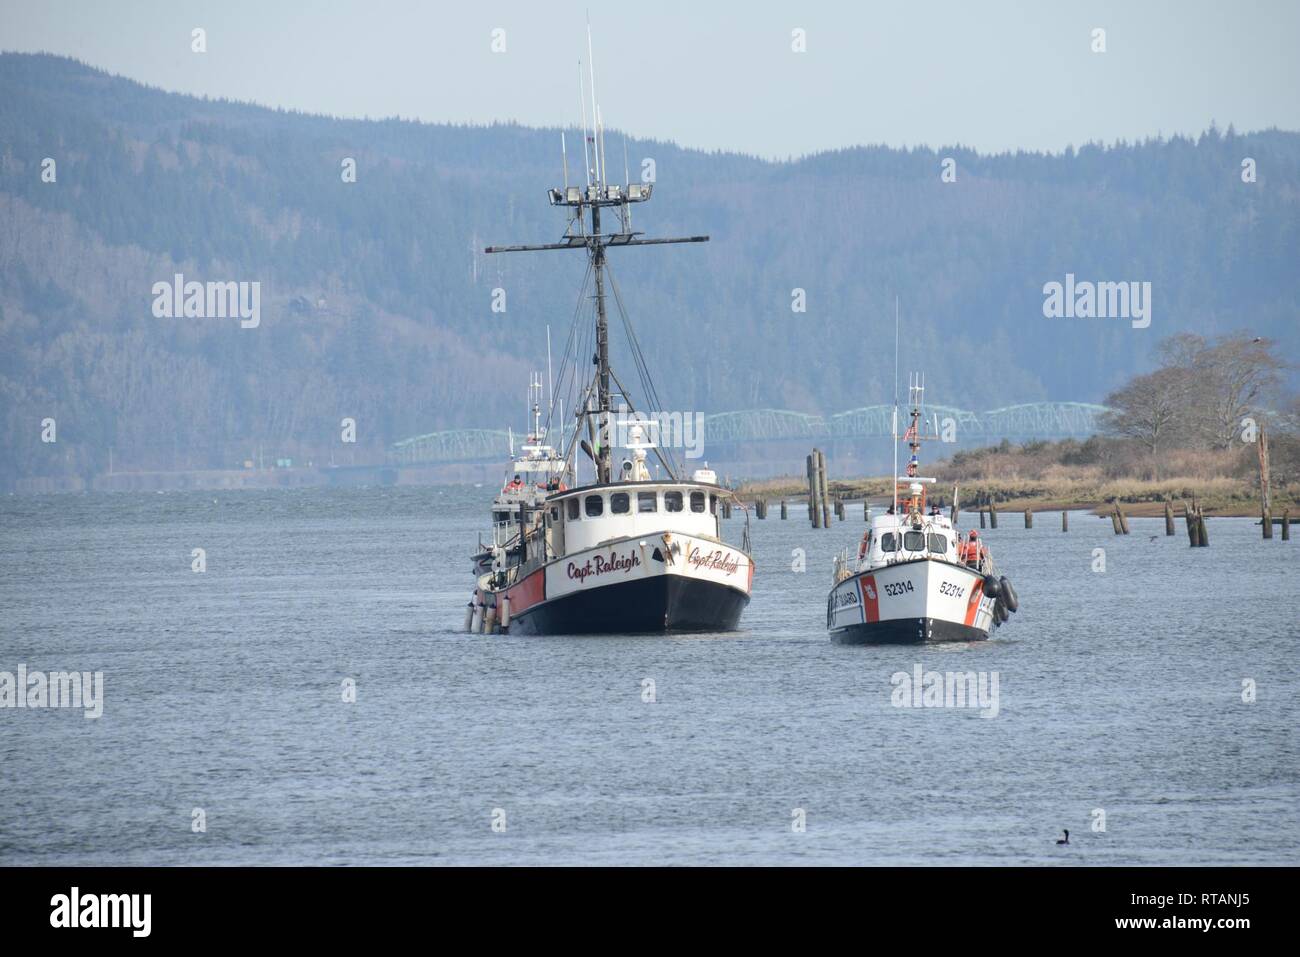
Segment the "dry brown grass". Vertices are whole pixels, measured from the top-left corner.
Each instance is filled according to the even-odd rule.
[[[1131,514],[1156,514],[1163,510],[1163,502],[1197,502],[1210,514],[1257,515],[1260,505],[1253,448],[1218,451],[1176,450],[1161,457],[1159,470],[1148,465],[1147,458],[1123,443],[1104,440],[1086,443],[1034,443],[1023,447],[1005,446],[979,450],[936,464],[939,485],[933,493],[949,501],[953,484],[957,484],[961,502],[992,499],[1001,510],[1081,508],[1099,509],[1111,502],[1122,502]],[[806,494],[806,477],[792,476],[742,484],[740,494],[747,498],[800,498]],[[829,482],[831,495],[855,499],[864,497],[884,498],[893,491],[888,476]],[[1294,516],[1300,513],[1300,488],[1276,483],[1271,497],[1275,517],[1288,507]]]

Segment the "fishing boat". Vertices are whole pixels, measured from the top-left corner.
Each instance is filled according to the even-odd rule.
[[[927,491],[937,480],[919,475],[919,453],[923,440],[939,436],[920,434],[925,427],[923,378],[917,373],[909,378],[910,424],[901,438],[910,451],[905,474],[897,475],[898,408],[894,411],[895,478],[892,504],[883,515],[874,515],[853,559],[847,550],[836,557],[827,608],[827,626],[834,641],[847,644],[983,641],[1018,609],[1018,597],[1007,577],[1000,575],[988,549],[974,530],[964,535],[957,525],[957,490],[954,486],[951,515],[944,515],[936,505],[927,505]]]
[[[584,177],[576,185],[569,182],[566,144],[561,134],[564,186],[548,189],[549,204],[566,212],[569,224],[556,243],[486,247],[487,254],[541,250],[582,250],[589,262],[558,376],[551,380],[543,424],[539,381],[533,382],[534,422],[527,441],[508,463],[506,481],[492,503],[492,534],[472,559],[476,580],[464,619],[467,631],[536,634],[715,632],[735,630],[750,598],[753,576],[748,513],[705,464],[688,475],[662,434],[675,413],[665,414],[612,275],[608,250],[666,244],[707,242],[709,237],[650,238],[632,229],[632,208],[651,199],[653,183],[608,183],[604,127],[595,97],[595,69],[590,71],[592,127],[587,131],[587,90],[582,88]],[[646,399],[655,404],[640,410],[611,365],[607,307],[611,288]],[[745,521],[740,545],[724,540],[724,519],[735,505]],[[564,419],[566,383],[571,390],[572,422]],[[547,443],[555,421],[559,422],[559,448]],[[593,372],[585,383],[578,372],[590,360]]]

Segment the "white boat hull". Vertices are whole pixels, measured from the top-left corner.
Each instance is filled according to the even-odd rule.
[[[843,643],[905,643],[985,640],[994,622],[994,599],[983,593],[983,577],[973,569],[934,559],[923,558],[874,568],[857,573],[834,585],[828,600],[827,624],[833,639]]]
[[[547,563],[503,590],[478,589],[475,602],[499,608],[501,598],[509,598],[509,623],[504,630],[512,634],[627,633],[734,630],[749,599],[753,573],[752,559],[744,551],[722,543],[683,534],[663,533],[609,542]]]

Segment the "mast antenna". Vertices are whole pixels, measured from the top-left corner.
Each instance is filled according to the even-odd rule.
[[[580,104],[582,119],[585,176],[587,184],[591,186],[592,178],[591,162],[588,147],[586,104],[585,88],[581,66],[581,59],[578,58],[578,74],[580,90]]]
[[[588,17],[587,30],[587,36],[589,57],[588,61],[592,99],[592,116],[593,150],[595,161],[596,185],[601,185],[603,181],[603,163],[600,145],[600,120],[594,68],[594,56],[592,48],[592,38],[590,22]]]
[[[554,395],[551,352],[551,337],[549,323],[546,327],[547,357],[548,400],[548,422],[553,412],[555,400]]]
[[[623,139],[625,166],[625,174],[624,187],[626,192],[631,183],[628,160],[627,137],[625,132]],[[631,207],[624,204],[623,228],[625,232],[631,232],[632,220]]]
[[[898,478],[898,383],[899,323],[899,314],[898,295],[895,299],[895,354],[894,401],[892,423],[893,443],[893,485],[894,489],[893,498],[893,514],[897,519],[898,505],[897,482]]]

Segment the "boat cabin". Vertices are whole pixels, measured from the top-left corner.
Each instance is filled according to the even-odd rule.
[[[873,516],[870,528],[864,537],[860,555],[860,566],[865,567],[876,567],[928,557],[959,564],[958,533],[952,526],[946,515],[934,514],[917,517],[904,514]]]
[[[617,539],[668,531],[720,540],[719,498],[723,491],[717,487],[694,483],[643,481],[579,488],[551,495],[546,501],[547,517],[555,553],[566,554]]]

